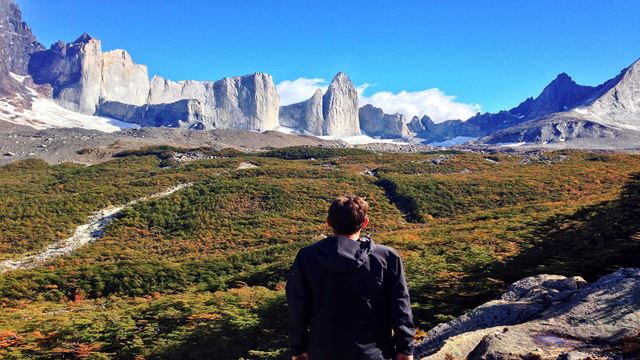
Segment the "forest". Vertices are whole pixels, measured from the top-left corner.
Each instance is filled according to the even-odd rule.
[[[53,166],[35,158],[0,167],[0,262],[40,252],[50,243],[68,237],[95,212],[110,205],[119,205],[187,182],[193,185],[164,198],[142,202],[120,212],[97,241],[39,267],[0,273],[0,359],[287,359],[285,277],[297,250],[330,234],[325,222],[327,206],[336,195],[355,192],[369,201],[371,225],[365,230],[378,242],[397,248],[404,260],[419,337],[436,324],[447,321],[497,296],[511,283],[528,275],[544,273],[579,275],[590,281],[619,267],[640,266],[640,207],[640,155],[570,151],[488,153],[448,151],[398,154],[352,149],[293,147],[257,153],[159,147],[119,153],[111,161],[91,166],[67,163]],[[205,159],[181,162],[179,153],[204,153]]]

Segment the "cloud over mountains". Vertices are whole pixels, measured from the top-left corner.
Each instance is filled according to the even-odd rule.
[[[364,94],[366,89],[372,86],[366,83],[357,87],[360,98],[360,105],[371,104],[382,109],[387,113],[403,113],[409,120],[413,115],[421,116],[426,114],[436,122],[452,119],[460,119],[465,120],[479,112],[481,108],[479,104],[469,104],[456,101],[455,96],[447,95],[440,89],[434,88],[417,91],[402,91],[395,93],[387,91],[375,92],[368,96]],[[319,88],[325,91],[328,85],[327,80],[320,78],[306,78],[302,77],[295,80],[286,80],[279,83],[276,87],[281,99],[281,105],[287,105],[306,100]]]

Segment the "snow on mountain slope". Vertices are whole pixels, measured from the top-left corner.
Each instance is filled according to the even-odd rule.
[[[60,128],[79,128],[109,132],[114,132],[122,129],[140,127],[137,125],[103,117],[86,115],[67,110],[29,87],[25,87],[29,95],[31,95],[31,108],[28,109],[23,106],[24,98],[23,94],[16,94],[13,98],[6,97],[0,99],[0,120],[9,122],[15,124],[28,126],[37,129]],[[23,83],[26,77],[11,74],[15,79]]]

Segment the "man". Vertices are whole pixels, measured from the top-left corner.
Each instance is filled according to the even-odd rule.
[[[333,230],[333,235],[304,248],[299,251],[289,274],[286,289],[289,312],[289,342],[293,360],[381,360],[385,359],[412,360],[414,329],[408,291],[401,260],[397,252],[389,247],[375,244],[369,237],[360,238],[361,230],[368,225],[368,204],[360,196],[341,196],[332,203],[328,212],[327,223]]]

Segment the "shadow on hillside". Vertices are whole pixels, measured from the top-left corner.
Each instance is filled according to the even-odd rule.
[[[152,355],[150,359],[219,359],[224,360],[247,359],[285,359],[287,354],[287,310],[284,296],[280,296],[250,311],[256,316],[252,316],[230,306],[217,318],[196,324],[193,331],[176,347],[161,354]]]
[[[533,238],[538,239],[538,243],[502,263],[496,264],[481,272],[497,278],[508,284],[525,277],[543,273],[569,276],[580,275],[590,282],[602,276],[624,267],[640,267],[640,203],[640,173],[635,173],[625,185],[618,199],[585,207],[570,215],[555,215],[539,225],[533,232]]]
[[[507,286],[525,277],[541,274],[556,274],[568,276],[581,276],[590,282],[624,267],[640,267],[640,196],[640,173],[632,175],[624,187],[618,199],[585,207],[570,215],[554,216],[536,226],[531,237],[538,240],[531,247],[504,261],[466,270],[469,275],[445,289],[440,289],[439,302],[435,301],[433,307],[425,311],[422,316],[437,313],[443,313],[453,307],[460,313],[493,299],[504,292]],[[490,314],[499,307],[508,308],[515,305],[506,305],[476,311],[475,315],[482,320],[470,324],[463,330],[470,331],[500,325],[508,325],[509,319],[490,319],[483,315],[484,311]],[[624,312],[602,315],[612,319],[621,317],[640,308],[629,308]],[[436,292],[435,289],[422,289],[425,293]],[[632,294],[619,294],[622,299]],[[634,347],[638,339],[632,339],[631,343]],[[563,308],[558,311],[567,312],[570,308]]]

